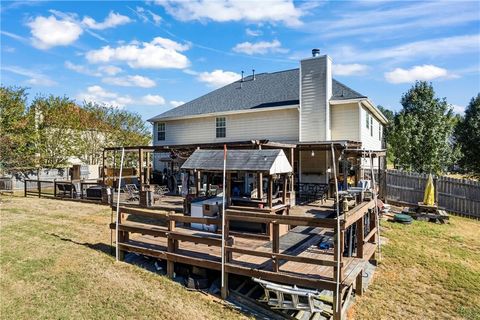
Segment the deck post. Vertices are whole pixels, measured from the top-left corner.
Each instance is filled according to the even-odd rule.
[[[105,163],[105,150],[103,150],[102,153],[102,167],[101,171],[102,177],[102,183],[104,187],[105,185],[105,177],[106,173],[105,170],[106,172]]]
[[[288,178],[287,174],[284,174],[283,177],[283,185],[282,202],[284,204],[286,204],[287,198],[287,186]]]
[[[257,196],[259,199],[263,199],[263,173],[259,172],[258,174],[257,172]],[[260,150],[262,149],[261,145],[258,145],[258,150]]]
[[[139,173],[138,171],[140,186],[140,190],[143,191],[144,191],[144,181],[143,177],[144,177],[142,168],[143,164],[143,151],[140,147],[138,150],[138,157]]]
[[[199,196],[201,187],[201,174],[200,170],[196,170],[195,175],[195,180],[196,194],[197,198]]]
[[[294,178],[295,174],[294,163],[294,148],[290,148],[290,163],[292,167],[293,172],[292,173],[290,181],[291,185],[290,190],[292,193],[294,190]]]
[[[356,257],[359,258],[363,259],[364,257],[364,216],[362,216],[356,223],[356,242],[357,246],[356,250]]]
[[[369,209],[369,218],[370,222],[369,223],[370,227],[370,231],[377,227],[376,222],[375,212],[373,209]],[[370,243],[376,244],[379,239],[377,239],[377,233],[375,232],[371,238],[369,240]],[[371,260],[376,260],[376,252],[374,252],[371,258]]]
[[[269,208],[272,208],[273,206],[273,180],[271,175],[269,175],[268,180],[268,204]]]
[[[279,270],[279,261],[276,256],[279,252],[279,232],[280,228],[279,224],[275,221],[272,221],[272,254],[273,252],[272,267],[274,272],[278,272]]]
[[[224,272],[224,285],[221,289],[221,295],[222,299],[227,299],[229,294],[228,286],[228,282],[229,274],[230,273]],[[224,226],[226,228],[222,231],[224,238],[225,243],[231,245],[228,241],[229,237],[229,232],[230,228],[228,219],[225,219],[225,222]],[[225,249],[225,263],[229,263],[231,260],[232,256],[232,252]]]
[[[167,251],[170,253],[174,253],[178,247],[178,242],[175,240],[169,237],[167,237]],[[174,278],[174,262],[172,261],[167,259],[167,276],[170,278]],[[176,224],[175,220],[168,218],[168,230],[171,232],[175,231]]]
[[[337,246],[338,241],[334,241],[334,257],[335,261],[339,261],[342,262],[342,258],[344,245],[344,230],[340,229],[340,231],[336,226],[334,230],[336,237],[340,237],[340,246]],[[337,297],[335,289],[333,292],[333,320],[343,320],[342,313],[342,299],[341,294],[342,290],[339,291],[340,297]],[[334,270],[334,280],[339,282],[341,284],[343,280],[343,269],[341,266],[339,274],[339,278],[337,280],[337,268],[335,265]],[[339,304],[338,306],[337,308],[337,304]]]

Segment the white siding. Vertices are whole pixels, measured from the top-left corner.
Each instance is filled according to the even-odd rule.
[[[222,115],[226,120],[226,138],[216,138],[215,122],[216,116],[205,117],[180,120],[173,120],[165,121],[166,125],[166,137],[165,141],[157,141],[156,135],[154,141],[155,145],[169,145],[222,142],[235,141],[240,141],[254,139],[267,139],[275,141],[298,141],[298,116],[298,108],[293,109],[285,109],[227,115]]]
[[[359,135],[360,134],[359,127],[359,116],[360,112],[359,110],[358,103],[349,103],[351,104],[332,105],[330,106],[331,110],[331,136],[332,140],[345,140],[360,141],[361,139]]]
[[[300,74],[300,141],[321,141],[330,140],[330,110],[328,102],[332,95],[331,59],[327,56],[307,59],[301,61]]]

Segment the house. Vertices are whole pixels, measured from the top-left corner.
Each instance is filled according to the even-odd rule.
[[[153,126],[153,146],[163,146],[171,148],[184,145],[215,144],[233,143],[238,141],[265,140],[296,145],[294,166],[299,182],[314,183],[329,183],[331,156],[328,151],[319,152],[297,147],[308,144],[327,145],[332,141],[355,145],[355,149],[380,150],[383,146],[383,127],[388,121],[368,97],[332,78],[332,59],[327,55],[319,55],[319,49],[313,49],[312,57],[300,60],[300,68],[270,73],[253,74],[149,119]],[[161,168],[161,161],[153,163],[157,170]],[[369,163],[365,161],[359,165],[364,168],[369,167]],[[380,165],[375,158],[374,167]]]

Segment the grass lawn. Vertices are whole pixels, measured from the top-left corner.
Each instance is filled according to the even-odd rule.
[[[416,221],[411,225],[402,225],[397,223],[382,221],[383,234],[389,241],[382,248],[382,260],[375,274],[373,283],[362,297],[358,298],[351,312],[352,318],[359,319],[480,319],[480,221],[451,216],[450,224],[442,225]]]
[[[237,319],[245,317],[220,303],[217,299],[195,292],[189,291],[165,277],[156,275],[133,265],[118,263],[109,255],[110,233],[107,226],[110,221],[110,210],[106,207],[87,204],[34,198],[2,197],[3,201],[0,205],[0,319],[22,319],[41,318],[70,319],[154,318],[163,319]],[[358,298],[350,314],[354,319],[480,319],[480,222],[453,216],[449,225],[439,225],[423,222],[416,222],[409,226],[383,222],[383,236],[388,237],[388,242],[383,248],[382,262],[376,272],[374,282],[363,296]]]
[[[108,226],[110,219],[110,211],[108,207],[66,201],[2,196],[0,219],[0,319],[114,319],[118,318],[143,319],[245,319],[243,315],[225,306],[216,299],[197,292],[188,291],[182,286],[163,276],[159,276],[135,266],[117,262],[109,255],[110,233]]]

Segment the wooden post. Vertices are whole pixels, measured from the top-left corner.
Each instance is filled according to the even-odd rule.
[[[144,178],[144,182],[147,184],[150,184],[150,159],[151,153],[148,151],[147,151],[145,160],[146,164],[145,174]]]
[[[37,173],[37,182],[38,196],[40,199],[41,195],[41,183],[39,179],[39,175]]]
[[[24,180],[24,197],[27,197],[27,181],[29,180],[25,179]]]
[[[257,172],[257,196],[259,199],[263,199],[263,175],[260,171],[258,174]],[[260,150],[262,149],[260,144],[258,147],[259,151]]]
[[[290,161],[292,168],[292,173],[290,181],[291,185],[290,190],[292,193],[294,190],[294,178],[295,174],[294,163],[294,148],[291,148],[290,151]]]
[[[143,149],[139,148],[138,153],[139,151],[138,166],[139,174],[140,190],[143,191],[144,189],[144,176],[142,168],[143,166]]]
[[[228,285],[228,283],[229,273],[225,272],[224,275],[224,285],[221,289],[221,295],[222,299],[227,299],[229,294]],[[223,233],[225,243],[228,244],[230,226],[229,228],[229,220],[225,218],[225,223]],[[226,251],[225,253],[224,251],[225,257],[225,263],[229,263],[231,260],[232,256],[232,252],[228,251]],[[221,213],[224,214],[226,213]]]
[[[287,198],[287,186],[288,178],[287,174],[284,174],[283,177],[283,185],[282,202],[284,204],[286,204]]]
[[[359,258],[363,259],[364,257],[364,216],[362,216],[356,223],[356,241],[357,245],[356,252],[356,257]]]
[[[342,302],[341,291],[342,285],[341,285],[343,277],[343,267],[339,271],[339,276],[337,279],[337,268],[335,265],[334,270],[334,278],[335,282],[339,281],[340,285],[339,296],[338,298],[336,294],[336,290],[333,291],[333,320],[339,320],[343,319],[342,314]],[[344,230],[339,230],[335,227],[334,231],[336,237],[340,237],[340,247],[337,246],[337,241],[334,241],[334,257],[335,261],[339,261],[342,262],[342,258],[344,241]]]
[[[269,175],[268,180],[268,205],[271,209],[273,206],[273,180],[271,175]]]
[[[101,169],[102,177],[102,183],[104,187],[105,185],[105,177],[106,173],[105,170],[106,172],[105,163],[105,150],[103,150],[102,153],[102,171]]]
[[[195,173],[195,180],[196,194],[197,198],[199,196],[201,187],[201,174],[200,170],[196,169],[198,170]]]
[[[226,186],[225,190],[226,194],[225,196],[226,202],[226,207],[228,207],[231,202],[231,193],[232,187],[231,185],[232,181],[231,176],[231,172],[227,172],[226,177]]]
[[[169,237],[167,237],[167,251],[173,253],[178,249],[178,241],[175,240]],[[167,259],[167,276],[171,278],[175,277],[174,276],[174,262],[170,260]],[[168,228],[169,232],[173,232],[175,231],[176,223],[173,219],[169,219],[168,222]]]
[[[279,232],[280,228],[279,224],[275,221],[272,221],[272,251],[273,255],[275,255],[279,253],[279,246],[280,242],[279,238],[280,236]],[[279,270],[279,261],[275,256],[272,260],[272,268],[274,272],[278,272]]]

